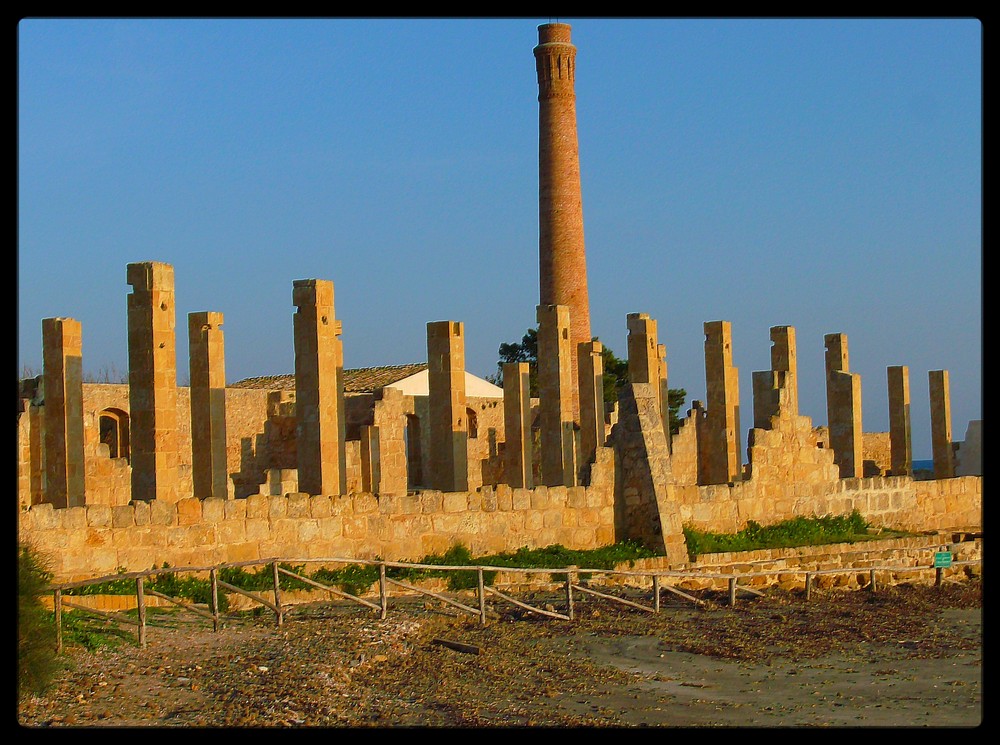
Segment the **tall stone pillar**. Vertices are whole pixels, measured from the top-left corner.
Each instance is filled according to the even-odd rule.
[[[792,326],[775,326],[770,329],[771,349],[771,369],[767,371],[759,371],[752,374],[754,405],[754,428],[770,429],[770,419],[782,411],[791,416],[798,416],[797,375],[797,365],[795,331]]]
[[[372,479],[378,486],[378,495],[405,495],[407,491],[407,437],[406,433],[407,409],[402,391],[391,387],[385,387],[376,392],[373,412],[374,432],[372,440],[369,444],[369,452],[378,460],[371,465]],[[365,435],[362,427],[362,443],[364,448]]]
[[[705,344],[707,418],[706,424],[709,452],[707,472],[709,483],[727,483],[742,480],[742,470],[738,369],[732,363],[732,338],[731,323],[727,321],[714,321],[704,323]]]
[[[503,369],[505,442],[504,447],[504,481],[514,488],[533,488],[532,463],[531,408],[529,379],[530,375],[530,365],[526,363],[505,363]]]
[[[955,476],[954,452],[952,442],[952,433],[950,403],[949,375],[947,370],[933,370],[928,373],[929,383],[933,466],[935,479],[951,478]]]
[[[133,500],[176,502],[181,496],[178,491],[179,453],[176,358],[174,273],[171,265],[159,261],[127,264],[127,281],[134,288],[128,299],[129,394],[130,410],[131,496]]]
[[[229,497],[227,457],[225,363],[224,365],[223,313],[206,311],[189,313],[188,318],[192,463],[193,496],[203,499],[209,497],[225,499]]]
[[[667,445],[668,452],[672,452],[672,439],[673,435],[670,424],[670,414],[668,376],[668,368],[666,360],[666,348],[664,344],[657,344],[657,352],[659,379],[659,393],[660,409],[662,424]]]
[[[579,344],[591,341],[588,288],[587,281],[575,92],[575,66],[576,48],[571,42],[571,25],[550,23],[538,27],[539,42],[533,51],[536,62],[539,109],[539,227],[540,305],[565,305],[569,310],[571,322],[570,368],[573,380],[577,377],[577,349]],[[572,394],[574,415],[579,411],[576,393]]]
[[[595,461],[597,448],[605,445],[604,405],[603,346],[599,341],[584,342],[578,346],[578,365],[580,409],[580,466],[584,466]]]
[[[427,323],[427,337],[429,380],[430,465],[429,484],[432,489],[448,492],[463,492],[468,490],[468,439],[464,358],[464,326],[461,322],[438,321]]]
[[[861,386],[860,376],[849,372],[849,360],[847,338],[846,334],[828,334],[824,336],[827,395],[827,408],[830,445],[834,452],[834,462],[839,467],[841,478],[861,478],[863,473]]]
[[[890,444],[890,476],[912,476],[912,454],[909,373],[907,366],[889,366],[887,370],[887,379],[889,410]]]
[[[334,284],[329,280],[309,279],[293,281],[293,304],[298,308],[293,318],[297,431],[298,484],[300,491],[313,495],[343,495],[347,493],[343,370],[342,323],[334,318]]]
[[[572,403],[572,392],[576,381],[571,366],[570,309],[561,305],[541,305],[537,307],[538,336],[538,375],[540,416],[541,476],[545,486],[563,485],[576,486],[575,436]]]
[[[627,343],[629,382],[650,383],[656,394],[661,421],[669,448],[670,439],[667,376],[667,368],[665,358],[665,346],[658,343],[657,322],[645,313],[632,313],[627,315],[627,326],[628,330]]]
[[[85,506],[85,460],[82,379],[82,328],[80,322],[71,318],[48,318],[42,320],[43,357],[45,500],[57,508]]]

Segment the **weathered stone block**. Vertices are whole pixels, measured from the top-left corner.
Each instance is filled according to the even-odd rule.
[[[443,494],[442,509],[446,513],[464,512],[468,510],[468,494],[464,492],[449,492]]]
[[[194,525],[202,522],[202,501],[194,497],[190,497],[176,501],[177,525]]]
[[[304,518],[309,516],[310,512],[311,496],[304,493],[299,492],[297,493],[292,493],[287,496],[286,507],[286,517],[291,518]]]
[[[249,519],[268,518],[270,513],[270,499],[272,498],[265,495],[258,494],[252,495],[246,498],[246,517]]]
[[[132,528],[136,525],[135,518],[135,511],[131,505],[117,505],[112,508],[112,513],[111,524],[113,528]]]

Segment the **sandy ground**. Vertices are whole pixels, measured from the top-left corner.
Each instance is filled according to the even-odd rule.
[[[66,670],[47,693],[18,702],[18,723],[22,728],[303,727],[356,728],[728,727],[751,728],[804,727],[978,727],[983,721],[981,579],[942,586],[901,586],[878,591],[833,591],[806,601],[799,594],[776,592],[728,607],[723,598],[707,597],[703,608],[669,597],[657,615],[590,598],[578,601],[574,621],[554,619],[500,604],[486,626],[435,601],[394,602],[387,620],[355,606],[320,602],[296,608],[279,628],[268,614],[241,616],[216,634],[202,622],[177,619],[150,626],[146,650],[132,644],[97,652],[69,649]],[[554,608],[560,597],[528,596],[522,599]]]
[[[912,658],[904,644],[878,644],[801,661],[776,658],[763,663],[746,663],[684,652],[666,651],[656,637],[634,636],[614,639],[583,639],[580,647],[597,662],[612,665],[635,675],[636,683],[627,689],[582,702],[564,702],[571,712],[597,708],[615,709],[627,726],[789,727],[806,726],[892,727],[976,727],[982,722],[982,649],[942,651],[932,658]],[[947,623],[971,637],[981,633],[981,611],[974,610],[947,611]]]

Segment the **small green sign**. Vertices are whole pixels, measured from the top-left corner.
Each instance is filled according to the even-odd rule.
[[[952,556],[951,552],[936,552],[934,556],[934,568],[949,568],[952,563]]]

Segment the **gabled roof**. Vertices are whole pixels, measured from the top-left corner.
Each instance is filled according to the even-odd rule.
[[[371,393],[418,373],[428,369],[427,362],[398,365],[352,369],[344,369],[344,393]],[[294,374],[247,378],[227,386],[231,388],[248,388],[272,390],[295,390],[295,378]]]

